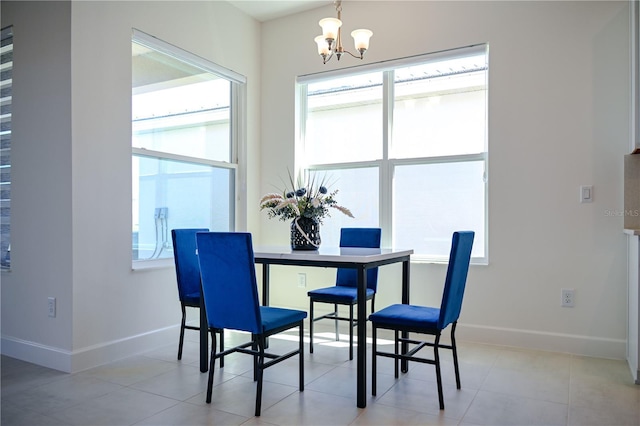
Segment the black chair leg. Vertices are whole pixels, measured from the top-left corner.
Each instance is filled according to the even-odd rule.
[[[313,310],[314,305],[313,301],[310,297],[310,312],[309,316],[310,328],[310,353],[313,353],[313,338],[314,318],[314,308]]]
[[[254,375],[253,373],[254,378],[254,382],[259,380],[259,372],[258,374],[259,366],[259,355],[255,354],[253,357]],[[259,352],[260,347],[258,343],[259,336],[255,335],[252,335],[252,349],[256,354],[258,350]],[[262,351],[264,351],[264,347],[262,347]]]
[[[336,304],[334,304],[334,316],[336,319],[334,320],[335,326],[335,340],[338,341],[339,341],[338,324],[338,318],[337,320],[338,314],[338,305]]]
[[[220,339],[219,349],[220,353],[224,352],[224,329],[219,329]],[[224,357],[223,355],[220,359],[220,367],[223,368],[224,366]]]
[[[304,345],[303,338],[304,334],[303,329],[304,322],[301,319],[299,326],[299,355],[298,353],[299,359],[299,390],[304,392]]]
[[[434,346],[434,357],[436,372],[437,384],[440,410],[444,410],[444,406],[443,393],[441,372],[439,354],[439,346],[440,334],[438,334],[435,339]]]
[[[372,328],[372,340],[373,338],[372,347],[372,379],[371,383],[372,389],[372,395],[376,397],[377,391],[377,345],[376,343],[377,339],[377,329],[374,324]]]
[[[184,305],[181,305],[182,312],[182,316],[180,333],[179,344],[178,355],[177,359],[181,361],[183,348],[184,335],[186,323],[186,309]]]
[[[209,371],[207,389],[206,402],[211,404],[212,396],[212,391],[214,375],[214,371],[216,354],[216,334],[215,330],[211,330],[212,342],[212,347],[211,351]]]
[[[353,315],[353,305],[349,305],[349,326],[350,324],[349,331],[349,359],[353,361],[353,330],[354,326]]]
[[[455,337],[455,331],[457,322],[453,322],[451,332],[451,342],[453,357],[456,382],[457,389],[461,389],[461,385],[459,368],[457,352],[457,347]]]
[[[397,357],[394,357],[394,377],[397,379],[399,376],[399,361],[398,357],[399,351],[399,334],[398,330],[394,330],[394,353]]]
[[[263,336],[259,336],[257,339],[257,344],[259,353],[258,357],[257,366],[257,388],[256,395],[255,416],[259,417],[261,413],[261,404],[263,383],[264,353],[264,348],[265,344]]]

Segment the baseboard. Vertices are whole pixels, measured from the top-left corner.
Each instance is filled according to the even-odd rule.
[[[458,341],[464,341],[501,346],[554,352],[601,358],[627,360],[627,343],[625,339],[617,339],[550,332],[478,325],[459,322],[456,331]],[[317,304],[321,309],[316,308],[315,316],[317,317],[333,311],[332,309],[325,309],[321,304]],[[443,341],[449,341],[449,328],[443,334]]]
[[[44,345],[34,342],[24,340],[7,336],[2,336],[0,343],[2,350],[2,354],[14,358],[60,371],[65,372],[71,372],[72,358],[72,352],[59,348]]]
[[[74,373],[105,364],[161,347],[177,339],[179,326],[173,326],[73,351],[44,345],[7,336],[2,336],[0,344],[2,354],[46,367],[69,373]],[[455,334],[460,342],[466,341],[517,348],[521,348],[611,359],[626,359],[626,340],[567,334],[475,325],[459,323]]]
[[[0,341],[2,354],[25,361],[64,372],[73,373],[85,370],[149,351],[166,345],[170,342],[177,341],[179,333],[179,326],[172,326],[141,334],[72,351],[66,350],[8,336],[2,336]]]
[[[456,336],[459,341],[466,341],[503,346],[572,354],[577,355],[613,359],[626,359],[626,339],[618,339],[538,331],[475,325],[459,323],[456,332]]]

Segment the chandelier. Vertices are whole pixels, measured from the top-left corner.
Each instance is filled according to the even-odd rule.
[[[355,45],[355,49],[359,52],[359,56],[353,54],[343,48],[341,40],[341,29],[342,21],[340,20],[342,11],[341,0],[336,0],[334,3],[337,13],[337,18],[325,18],[319,21],[323,34],[318,36],[314,39],[317,44],[318,50],[318,54],[322,57],[324,65],[335,55],[339,61],[343,53],[347,53],[355,58],[363,59],[363,56],[369,46],[369,39],[374,33],[367,29],[358,29],[351,32],[351,35],[354,39]]]

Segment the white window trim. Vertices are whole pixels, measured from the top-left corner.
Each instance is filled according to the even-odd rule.
[[[169,56],[173,57],[182,61],[188,61],[189,63],[209,72],[222,76],[237,83],[245,84],[247,80],[246,77],[234,71],[214,63],[197,55],[191,53],[169,43],[134,28],[132,30],[132,41],[145,46]],[[180,52],[178,55],[176,52]]]
[[[440,61],[444,59],[454,59],[458,57],[464,57],[482,53],[488,53],[488,44],[477,44],[469,46],[430,53],[383,61],[339,69],[329,71],[307,74],[298,76],[296,80],[297,84],[306,84],[313,83],[325,80],[372,72],[382,72],[404,67],[419,63],[423,64]]]

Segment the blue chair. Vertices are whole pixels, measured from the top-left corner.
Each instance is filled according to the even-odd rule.
[[[200,330],[200,328],[186,324],[186,308],[200,308],[201,304],[201,285],[200,272],[196,250],[196,233],[209,231],[205,228],[198,228],[196,229],[174,229],[171,231],[174,254],[174,258],[179,298],[181,305],[182,315],[178,353],[178,361],[182,358],[185,329],[194,330]],[[224,338],[223,329],[218,330],[220,337],[220,350],[223,351],[224,343]]]
[[[338,327],[338,321],[349,321],[349,359],[353,360],[353,328],[357,323],[353,317],[353,306],[357,304],[357,273],[356,269],[338,268],[335,286],[317,289],[307,292],[310,299],[310,352],[313,353],[313,323],[322,319],[334,319],[335,325],[336,342],[339,340]],[[340,247],[380,248],[381,238],[381,228],[341,228]],[[371,300],[371,312],[374,312],[375,295],[377,290],[378,274],[378,267],[367,270],[367,279],[366,300]],[[334,305],[334,311],[330,313],[314,318],[314,303],[328,303]],[[349,305],[349,318],[341,317],[338,313],[338,305]]]
[[[263,382],[263,370],[296,355],[299,359],[299,390],[304,391],[303,321],[308,314],[303,311],[264,306],[259,305],[257,284],[251,233],[217,232],[201,232],[196,236],[204,299],[210,329],[230,329],[250,332],[252,340],[216,354],[215,333],[211,332],[213,342],[211,353],[206,402],[211,403],[215,360],[225,355],[235,352],[249,354],[254,357],[254,379],[257,383],[255,410],[255,416],[260,416]],[[299,331],[299,341],[297,349],[282,355],[265,352],[267,337],[297,327]]]
[[[441,304],[440,308],[419,306],[407,304],[394,304],[370,315],[369,319],[372,324],[373,351],[372,364],[372,395],[376,395],[376,365],[377,355],[395,359],[395,377],[398,378],[398,361],[413,361],[435,365],[440,409],[444,409],[439,348],[452,349],[457,389],[461,388],[455,336],[455,331],[461,308],[470,261],[474,235],[473,231],[461,231],[453,234],[450,256]],[[394,330],[394,353],[378,351],[376,342],[378,329]],[[451,345],[440,344],[441,332],[451,323]],[[414,355],[425,346],[433,347],[434,353],[433,359],[421,358]],[[423,341],[410,339],[408,333],[417,333],[435,336],[433,341]],[[398,353],[400,343],[402,347],[402,353]],[[409,344],[416,345],[408,351]]]

